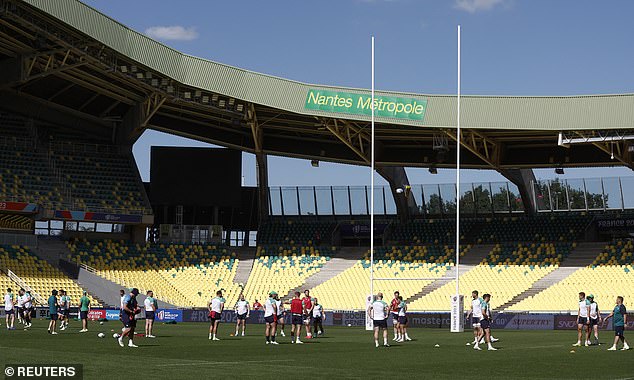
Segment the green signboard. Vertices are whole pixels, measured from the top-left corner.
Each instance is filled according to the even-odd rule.
[[[305,109],[325,111],[328,112],[364,115],[371,116],[371,95],[323,90],[309,89],[306,98],[305,105]],[[417,120],[423,120],[426,112],[427,104],[427,100],[423,99],[381,96],[375,96],[374,107],[376,117]]]

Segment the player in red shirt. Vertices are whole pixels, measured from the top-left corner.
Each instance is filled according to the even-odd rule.
[[[399,299],[400,294],[399,291],[395,291],[394,294],[394,298],[391,302],[390,307],[390,315],[391,315],[394,328],[394,336],[393,340],[397,341],[400,337],[398,331],[399,331],[398,322],[398,315],[400,302]]]
[[[253,310],[261,310],[262,308],[262,304],[258,302],[258,300],[256,299],[253,305]]]
[[[300,298],[300,292],[296,291],[293,298],[290,303],[291,323],[292,323],[291,332],[292,343],[302,344],[303,342],[299,339],[301,334],[301,327],[303,320],[303,311],[304,307],[303,302]]]
[[[304,323],[306,330],[306,338],[311,340],[312,336],[311,329],[310,330],[311,322],[313,305],[313,301],[310,296],[310,292],[307,288],[304,292],[305,297],[302,300],[303,309],[304,317]]]

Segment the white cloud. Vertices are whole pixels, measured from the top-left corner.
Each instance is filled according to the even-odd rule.
[[[145,34],[153,38],[163,40],[167,40],[190,41],[196,39],[199,35],[194,27],[186,27],[175,25],[177,26],[154,26],[146,29]]]
[[[484,11],[489,10],[495,7],[495,6],[503,4],[507,0],[455,0],[454,8],[471,13],[475,13],[479,11]]]

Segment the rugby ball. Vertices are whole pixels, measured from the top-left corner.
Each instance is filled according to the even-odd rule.
[[[114,333],[113,336],[114,339],[119,338],[120,335],[118,333]]]
[[[99,322],[101,326],[102,325],[105,323],[102,321]]]
[[[104,338],[105,336],[105,334],[103,333],[99,333],[98,336],[100,338]]]

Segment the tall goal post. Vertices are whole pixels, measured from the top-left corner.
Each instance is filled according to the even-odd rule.
[[[463,297],[460,293],[459,279],[460,273],[460,186],[461,142],[460,111],[461,97],[461,26],[457,25],[457,86],[456,119],[456,212],[456,224],[455,247],[455,284],[456,282],[455,294],[451,297],[450,304],[451,315],[450,332],[464,332],[464,301]]]

